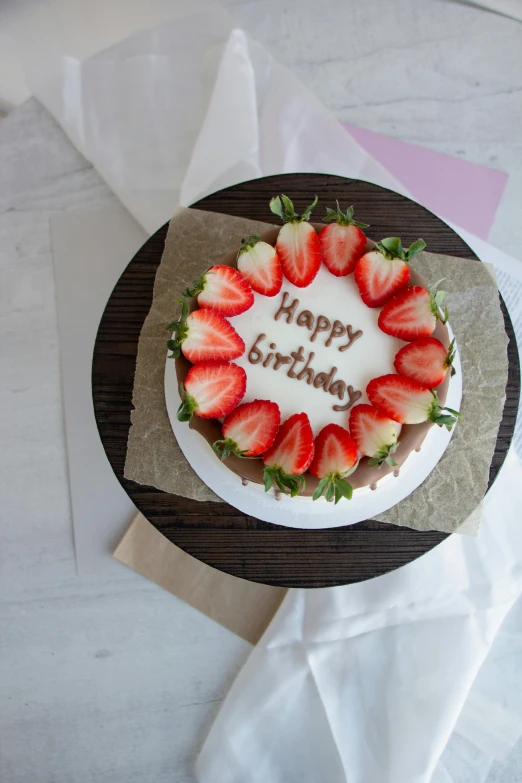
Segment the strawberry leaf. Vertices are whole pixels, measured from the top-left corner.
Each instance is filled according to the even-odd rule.
[[[404,260],[405,253],[400,238],[396,237],[388,237],[376,243],[377,249],[387,258],[392,259],[399,258]]]
[[[313,494],[312,499],[317,500],[324,495],[327,502],[334,500],[336,505],[343,497],[350,500],[353,494],[353,489],[349,483],[338,473],[332,472],[322,478]],[[348,472],[352,473],[355,468]]]
[[[328,481],[326,478],[322,478],[324,479],[321,479],[315,491],[314,492],[312,497],[313,501],[315,501],[319,499],[323,494],[327,485]]]
[[[311,213],[318,201],[318,197],[316,195],[313,202],[305,210],[302,215],[297,214],[292,201],[286,195],[282,194],[283,195],[272,198],[269,205],[271,211],[279,217],[285,222],[296,222],[307,221],[310,219]]]
[[[269,491],[274,482],[281,492],[288,494],[292,497],[296,496],[301,490],[305,488],[305,480],[303,476],[299,475],[292,475],[286,474],[280,467],[273,465],[264,467],[264,481],[265,491]]]
[[[283,207],[280,196],[272,198],[269,204],[270,209],[272,213],[273,213],[279,217],[284,221],[285,220]]]
[[[334,220],[340,225],[344,225],[346,226],[353,225],[360,228],[366,228],[370,225],[353,220],[354,210],[353,206],[347,208],[346,213],[343,213],[339,205],[339,201],[335,201],[338,209],[334,210],[328,207],[326,209],[326,216],[322,219],[327,222]]]
[[[423,239],[419,238],[419,239],[412,243],[408,249],[405,253],[405,258],[404,260],[408,262],[412,260],[416,255],[425,249],[426,245]]]
[[[168,324],[166,328],[175,334],[175,339],[172,338],[167,341],[167,348],[173,352],[167,358],[178,358],[180,354],[181,345],[188,334],[188,326],[186,322],[186,319],[189,313],[189,305],[186,299],[178,299],[176,301],[181,303],[181,312],[179,320]]]
[[[318,196],[316,195],[311,205],[310,205],[306,208],[301,216],[301,221],[307,221],[310,219],[313,208],[314,209],[318,202]]]
[[[182,383],[180,386],[179,391],[181,399],[181,403],[178,409],[177,414],[178,420],[182,422],[189,421],[198,405],[198,404],[194,398],[187,394],[187,393]]]
[[[222,461],[233,455],[240,457],[244,456],[246,452],[240,450],[237,444],[231,439],[227,438],[227,439],[215,441],[212,446],[212,447],[215,452],[219,456]]]
[[[395,452],[398,447],[398,442],[396,442],[384,446],[375,453],[368,461],[368,466],[372,468],[375,467],[380,467],[385,462],[393,466],[397,465],[390,455]]]
[[[250,235],[246,238],[242,238],[241,242],[241,246],[238,252],[238,257],[244,252],[246,252],[255,246],[258,242],[262,241],[260,237],[256,235]]]
[[[462,418],[462,415],[457,411],[448,407],[442,407],[435,392],[432,389],[431,392],[434,398],[429,410],[427,419],[440,426],[445,426],[449,431],[456,423],[458,418]]]

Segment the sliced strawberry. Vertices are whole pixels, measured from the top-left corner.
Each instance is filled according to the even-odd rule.
[[[440,341],[432,337],[421,337],[406,345],[397,352],[394,362],[395,369],[398,373],[414,379],[427,388],[435,388],[443,382],[450,367],[454,375],[455,371],[452,365],[455,352],[454,339],[447,350]]]
[[[315,441],[315,454],[309,469],[312,474],[321,480],[313,495],[313,500],[317,500],[324,494],[327,502],[334,498],[336,505],[342,497],[351,499],[353,492],[351,485],[345,480],[355,469],[358,458],[357,446],[347,430],[337,424],[327,424],[319,433]]]
[[[407,285],[410,279],[410,270],[408,264],[412,258],[427,246],[421,238],[413,243],[408,250],[404,250],[400,239],[396,237],[384,239],[376,244],[376,248],[362,256],[357,262],[355,267],[354,276],[363,301],[368,307],[380,307],[386,303],[391,296]]]
[[[234,409],[224,420],[222,428],[224,439],[214,442],[213,449],[224,460],[232,454],[239,456],[250,457],[258,456],[267,450],[273,443],[280,423],[280,411],[278,405],[270,401],[264,400],[256,400],[252,402],[243,404]]]
[[[337,203],[337,211],[327,208],[327,214],[324,220],[328,221],[335,220],[335,223],[325,226],[319,233],[319,242],[321,247],[322,259],[329,271],[337,277],[349,275],[354,269],[357,261],[363,254],[366,246],[366,237],[361,229],[368,227],[368,224],[358,222],[353,220],[354,208],[350,206],[344,214]]]
[[[406,341],[412,341],[420,337],[426,337],[431,335],[435,328],[437,319],[445,324],[449,315],[446,307],[443,316],[439,309],[446,295],[443,291],[433,293],[419,286],[412,286],[399,293],[388,302],[379,314],[378,323],[382,331],[390,335]]]
[[[172,353],[168,358],[177,358],[181,350],[187,359],[193,363],[208,361],[225,361],[237,358],[245,352],[245,343],[228,321],[220,315],[209,309],[203,309],[187,314],[188,306],[187,301],[183,300],[181,317],[179,321],[169,324],[167,328],[175,332],[177,337],[166,342]]]
[[[186,376],[184,385],[181,386],[180,393],[182,400],[177,413],[177,418],[181,421],[189,421],[193,414],[203,419],[218,418],[228,415],[240,402],[246,391],[246,374],[244,369],[235,364],[226,362],[202,362],[191,367]]]
[[[210,308],[224,316],[233,316],[244,312],[250,308],[255,300],[250,283],[234,268],[224,265],[216,265],[211,267],[196,281],[184,291],[183,296],[188,298],[196,296],[200,308]]]
[[[305,486],[305,481],[301,474],[307,470],[314,456],[314,438],[308,417],[304,412],[290,416],[280,427],[273,443],[263,456],[265,491],[269,491],[274,482],[281,491],[294,497]]]
[[[416,424],[427,421],[433,422],[448,429],[452,428],[460,414],[452,409],[441,406],[435,392],[422,386],[419,382],[402,375],[389,374],[373,379],[368,385],[366,391],[372,405],[378,408],[387,416],[397,422],[407,424]],[[453,415],[444,414],[445,410]]]
[[[312,226],[307,222],[310,218],[312,210],[315,206],[318,200],[316,195],[313,203],[307,208],[301,216],[295,213],[292,201],[286,195],[271,199],[270,206],[271,211],[285,221],[285,225],[281,229],[277,239],[276,250],[282,266],[282,270],[286,278],[294,285],[302,288],[308,286],[316,276],[319,270],[321,261],[321,250],[317,234]]]
[[[242,246],[239,251],[237,261],[238,270],[250,284],[253,290],[263,295],[271,297],[279,293],[282,285],[282,267],[275,248],[253,235],[242,240]]]
[[[368,463],[369,467],[379,467],[385,462],[393,466],[397,465],[391,455],[397,450],[397,431],[395,422],[372,405],[360,404],[353,407],[350,414],[350,432],[360,452],[370,458]]]

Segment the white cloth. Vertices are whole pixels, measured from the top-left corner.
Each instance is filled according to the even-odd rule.
[[[521,468],[513,451],[485,503],[483,524],[478,540],[456,535],[419,560],[385,577],[348,587],[313,591],[292,591],[231,690],[202,751],[198,771],[201,783],[338,783],[457,783],[462,765],[481,783],[492,759],[501,757],[521,735],[522,695],[512,685],[513,676],[489,651],[522,644],[520,639],[497,632],[520,596],[522,581],[522,536],[519,525],[522,496]],[[233,18],[214,3],[196,0],[176,5],[176,19],[140,32],[98,53],[87,52],[67,36],[67,49],[43,52],[35,46],[29,76],[36,95],[54,115],[76,145],[97,168],[142,226],[151,231],[169,218],[178,202],[186,204],[214,190],[254,176],[289,171],[318,171],[362,178],[405,192],[386,170],[370,158],[301,84],[233,24]]]
[[[522,592],[522,491],[520,464],[513,451],[486,499],[479,538],[454,535],[419,560],[380,578],[350,586],[316,590],[292,590],[231,689],[206,742],[197,764],[200,783],[285,783],[289,781],[341,783],[439,783],[456,780],[439,760],[454,730],[465,735],[480,750],[499,754],[519,737],[521,719],[496,703],[499,694],[489,693],[478,678],[475,693],[472,686],[505,617]]]

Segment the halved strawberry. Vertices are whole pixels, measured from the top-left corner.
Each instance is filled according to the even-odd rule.
[[[353,492],[352,487],[346,479],[355,469],[358,458],[357,446],[347,430],[336,424],[327,424],[319,433],[315,441],[315,454],[309,469],[312,474],[321,480],[313,495],[314,502],[324,494],[327,502],[334,498],[336,505],[342,497],[351,499]]]
[[[226,265],[216,265],[209,268],[203,275],[184,291],[183,296],[190,298],[196,296],[200,308],[210,308],[224,316],[233,316],[244,312],[250,308],[255,300],[250,283],[235,269]]]
[[[314,438],[308,417],[304,412],[290,416],[280,427],[273,443],[263,456],[265,491],[269,491],[274,482],[283,493],[289,493],[293,498],[305,485],[305,481],[301,474],[307,470],[314,456]]]
[[[335,223],[326,226],[318,233],[322,254],[322,259],[329,271],[337,277],[349,275],[354,269],[357,261],[363,254],[366,246],[366,237],[361,229],[370,225],[353,220],[354,208],[350,206],[344,214],[337,203],[337,210],[327,209],[327,214],[324,220],[329,221],[335,220]]]
[[[378,408],[387,416],[397,422],[407,424],[417,424],[428,420],[449,429],[456,423],[456,417],[460,417],[459,412],[447,407],[442,407],[435,392],[422,386],[419,382],[402,375],[389,374],[373,379],[368,385],[366,391],[372,405]]]
[[[320,268],[321,258],[321,251],[317,234],[312,226],[307,222],[310,218],[312,210],[318,201],[317,195],[313,203],[300,215],[295,213],[292,201],[287,196],[283,195],[273,198],[270,202],[270,208],[272,212],[280,217],[285,223],[281,229],[277,238],[276,249],[285,277],[294,285],[302,288],[307,286],[312,282]]]
[[[397,429],[394,421],[372,405],[360,404],[352,408],[349,421],[350,431],[359,451],[369,458],[368,465],[372,467],[379,467],[385,462],[395,467],[396,463],[391,455],[396,451],[398,445],[397,438]]]
[[[271,297],[279,293],[282,285],[282,267],[275,248],[271,245],[263,241],[258,236],[252,235],[247,238],[242,239],[242,245],[239,251],[237,259],[238,270],[250,284],[253,290],[263,295]]]
[[[390,335],[406,341],[412,341],[420,337],[426,337],[431,335],[435,328],[437,320],[446,323],[449,314],[446,307],[443,316],[439,309],[446,295],[444,291],[434,292],[437,284],[429,291],[419,286],[412,286],[399,293],[386,304],[379,315],[378,324],[382,331]]]
[[[176,414],[179,421],[189,421],[194,414],[203,419],[214,418],[219,418],[228,414],[238,405],[246,391],[246,374],[244,369],[233,363],[223,362],[202,362],[191,367],[186,376],[185,383],[181,385],[180,394],[182,401]]]
[[[441,384],[445,378],[448,370],[451,366],[451,374],[455,375],[455,370],[452,365],[455,353],[455,341],[453,340],[447,350],[440,341],[432,337],[420,337],[399,350],[395,357],[394,364],[396,370],[399,374],[407,376],[416,380],[424,386],[431,389]]]
[[[223,440],[216,441],[213,445],[213,449],[223,460],[232,454],[245,457],[251,457],[258,456],[267,450],[273,443],[280,423],[280,411],[277,404],[266,400],[255,400],[252,402],[241,404],[230,413],[225,419],[222,426]]]
[[[168,340],[167,345],[172,352],[169,358],[177,358],[181,350],[187,359],[193,363],[208,361],[225,361],[237,358],[245,352],[245,343],[228,321],[220,315],[209,309],[201,309],[188,314],[188,303],[183,299],[181,316],[179,320],[168,325],[167,329],[176,333],[176,338]]]
[[[362,256],[357,262],[355,267],[354,276],[363,301],[368,307],[380,307],[386,303],[391,296],[407,285],[410,279],[410,270],[408,264],[412,259],[416,255],[426,247],[426,243],[421,239],[417,240],[406,251],[402,246],[401,240],[396,237],[390,237],[378,242],[375,249]]]

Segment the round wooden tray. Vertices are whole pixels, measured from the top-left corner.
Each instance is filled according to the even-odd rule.
[[[296,587],[325,587],[362,581],[401,567],[438,545],[448,535],[440,532],[420,532],[371,520],[341,528],[312,531],[288,529],[246,516],[226,503],[194,501],[126,480],[123,473],[130,420],[135,363],[140,330],[151,304],[155,274],[161,259],[167,228],[166,224],[150,238],[132,260],[116,285],[103,314],[94,349],[92,380],[95,415],[103,445],[116,476],[134,503],[156,528],[177,545],[195,557],[216,568],[246,579],[277,585]],[[317,193],[321,202],[332,204],[337,198],[344,207],[354,203],[358,216],[371,224],[372,237],[401,236],[405,245],[420,237],[424,238],[430,251],[466,258],[475,258],[473,252],[453,230],[422,206],[400,195],[366,182],[319,174],[286,174],[249,181],[215,193],[193,205],[199,209],[270,222],[272,218],[267,205],[271,197],[283,192],[293,199],[299,213]],[[490,486],[502,465],[514,432],[520,389],[520,368],[513,328],[505,306],[501,301],[508,337],[509,374],[506,401],[490,472]]]

